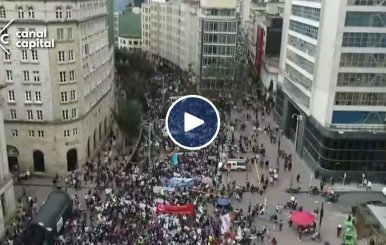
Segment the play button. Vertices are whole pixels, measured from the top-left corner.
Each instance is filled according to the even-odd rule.
[[[198,150],[211,144],[218,134],[220,126],[220,119],[219,114],[215,106],[207,99],[203,97],[195,95],[190,95],[179,98],[171,105],[167,113],[165,123],[166,129],[171,140],[179,147],[190,150]]]
[[[184,115],[184,131],[187,132],[191,130],[204,124],[204,121],[190,114],[185,112]]]

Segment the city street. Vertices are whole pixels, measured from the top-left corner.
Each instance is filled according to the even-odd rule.
[[[267,200],[267,210],[273,210],[278,203],[284,203],[289,200],[291,195],[284,191],[290,186],[291,178],[294,187],[300,186],[303,190],[307,190],[311,184],[318,185],[318,181],[311,179],[311,173],[303,161],[295,155],[293,167],[291,172],[284,172],[282,165],[282,159],[280,159],[279,170],[279,181],[275,183],[273,187],[269,186],[267,191],[263,195],[247,193],[244,194],[242,202],[232,199],[232,205],[236,208],[242,208],[245,213],[250,202],[253,206],[258,203],[264,203],[265,199]],[[362,192],[353,194],[347,193],[343,194],[338,202],[333,204],[329,203],[325,203],[324,208],[324,216],[321,229],[322,241],[328,241],[332,244],[340,244],[341,238],[336,238],[336,229],[343,219],[347,218],[352,206],[365,200],[376,200],[385,201],[383,194]],[[304,236],[301,242],[297,239],[297,231],[288,228],[287,222],[288,220],[289,210],[284,210],[279,219],[283,218],[284,226],[283,231],[279,231],[277,225],[270,223],[267,215],[256,218],[253,224],[257,229],[262,229],[265,225],[270,236],[277,238],[278,244],[316,244],[316,241],[311,241],[310,237]],[[268,169],[262,168],[258,164],[258,174],[254,165],[247,171],[231,171],[228,178],[224,171],[222,180],[225,185],[229,182],[236,181],[237,185],[245,186],[247,178],[251,184],[257,185],[258,175],[268,176]],[[263,144],[266,148],[266,159],[270,161],[270,166],[276,168],[277,151],[278,153],[277,144],[270,143],[269,135],[259,131],[258,144]],[[304,210],[312,212],[316,208],[320,209],[324,198],[317,196],[311,196],[307,193],[298,193],[296,197],[300,206],[304,207]],[[48,186],[26,186],[28,195],[37,198],[39,204],[41,205],[46,198],[48,193],[53,189],[49,186],[51,180],[43,180],[39,184],[45,184]],[[245,130],[241,131],[238,126],[235,131],[235,138],[238,139],[241,134],[249,137],[256,133],[253,128],[255,122],[251,120],[246,122]],[[293,152],[293,144],[287,138],[281,137],[281,149],[288,153]],[[80,190],[76,191],[72,188],[68,188],[68,191],[73,198],[77,194],[83,201],[83,196],[90,189],[85,187]],[[234,109],[231,114],[231,121],[237,118],[242,118],[245,113],[253,114],[253,110],[245,110],[239,113]],[[275,124],[270,116],[266,116],[264,123],[260,122],[261,127],[269,123],[272,128]],[[247,153],[236,156],[250,159],[253,157],[252,153]],[[18,197],[22,194],[22,186],[16,186],[15,189]],[[296,176],[300,174],[300,183],[296,184]],[[316,220],[317,225],[320,220]]]

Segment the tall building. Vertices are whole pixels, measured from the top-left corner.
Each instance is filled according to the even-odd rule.
[[[114,12],[114,21],[115,41],[118,48],[126,48],[129,52],[140,51],[142,50],[142,35],[141,26],[142,28],[141,21],[141,8],[135,7],[129,7],[121,12]]]
[[[223,63],[234,60],[236,51],[237,20],[236,17],[236,0],[190,0],[184,1],[180,0],[170,1],[154,0],[149,3],[142,5],[142,27],[143,49],[154,57],[159,58],[161,62],[170,66],[179,68],[183,71],[192,71],[201,83],[201,90],[204,92],[213,92],[217,93],[224,88],[218,81],[215,76],[209,74],[208,70]],[[233,85],[225,87],[226,90],[232,91]]]
[[[290,0],[285,2],[284,18],[280,65],[281,76],[279,78],[282,86],[277,95],[275,114],[287,135],[295,140],[296,149],[310,165],[325,173],[343,175],[343,173],[361,175],[365,170],[368,175],[376,175],[380,176],[386,172],[386,69],[386,2],[379,0]]]
[[[104,0],[92,1],[51,1],[35,0],[18,2],[7,0],[0,3],[0,27],[4,27],[13,18],[14,22],[8,26],[7,32],[10,36],[9,44],[5,45],[7,52],[1,52],[0,67],[0,78],[7,86],[2,93],[7,99],[4,110],[5,130],[9,165],[11,170],[21,170],[30,169],[31,171],[63,174],[76,169],[94,154],[109,132],[111,121],[111,108],[113,104],[114,59],[113,55],[112,2]],[[44,48],[30,48],[17,47],[20,42],[27,43],[36,39],[17,38],[18,33],[46,33],[47,37],[42,37],[55,47]]]
[[[14,213],[12,212],[16,209],[15,200],[15,196],[12,176],[9,171],[7,155],[7,150],[5,137],[5,133],[3,119],[3,115],[2,110],[5,103],[4,98],[0,95],[0,184],[0,207],[1,205],[0,214],[0,236],[4,235],[5,229],[5,222],[8,217]],[[0,81],[0,92],[5,84]]]

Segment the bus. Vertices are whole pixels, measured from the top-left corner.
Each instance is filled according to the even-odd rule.
[[[64,224],[73,214],[73,201],[71,197],[67,192],[60,190],[56,190],[51,192],[47,198],[46,202],[36,215],[28,224],[21,236],[19,244],[28,245],[50,245],[54,244],[55,240],[62,230]]]

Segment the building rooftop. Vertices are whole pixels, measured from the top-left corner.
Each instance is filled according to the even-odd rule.
[[[367,205],[370,210],[383,228],[384,229],[386,230],[386,206],[368,205]]]
[[[137,14],[132,12],[131,9],[127,9],[120,15],[119,16],[119,37],[132,38],[141,38],[142,36],[141,23],[141,14]]]

